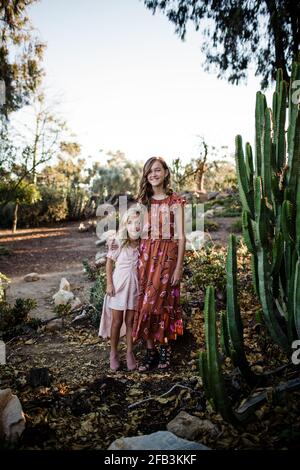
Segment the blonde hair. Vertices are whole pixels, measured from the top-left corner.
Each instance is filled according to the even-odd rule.
[[[142,209],[137,205],[130,207],[123,215],[119,225],[118,236],[118,237],[120,241],[120,245],[121,247],[129,245],[131,240],[128,233],[127,225],[130,218],[130,217],[139,215],[140,217],[141,231],[142,233]],[[139,239],[142,237],[140,236],[137,238]]]
[[[142,177],[140,183],[139,191],[137,196],[138,202],[139,202],[149,207],[150,205],[150,200],[154,193],[152,187],[147,178],[148,175],[154,162],[159,161],[162,165],[164,169],[168,171],[168,173],[165,178],[163,186],[167,195],[174,193],[170,186],[170,170],[164,159],[161,157],[151,157],[144,164]]]

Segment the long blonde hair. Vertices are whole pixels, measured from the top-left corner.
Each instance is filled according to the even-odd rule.
[[[145,205],[149,207],[150,203],[150,200],[154,193],[151,184],[148,182],[147,177],[150,171],[152,166],[155,161],[159,161],[162,165],[164,169],[168,171],[168,173],[165,178],[163,186],[167,195],[174,193],[170,186],[170,170],[164,159],[161,157],[150,157],[145,163],[143,169],[143,173],[140,182],[139,191],[137,197],[138,202]]]
[[[139,215],[140,217],[141,231],[142,233],[142,220],[141,211],[137,205],[136,205],[129,208],[126,211],[123,215],[119,225],[118,236],[118,237],[120,241],[120,245],[121,247],[129,245],[131,240],[128,233],[127,225],[130,218],[130,217]],[[141,238],[141,236],[137,238]]]

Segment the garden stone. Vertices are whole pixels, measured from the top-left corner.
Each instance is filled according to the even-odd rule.
[[[32,282],[40,280],[40,277],[38,273],[33,272],[31,273],[30,273],[24,276],[24,281],[28,282]]]
[[[25,428],[25,424],[26,420],[23,412],[21,404],[17,396],[12,394],[10,389],[0,390],[0,437],[4,437],[4,439],[11,443],[15,443],[19,438],[23,432]]]
[[[61,278],[59,290],[63,290],[68,291],[72,290],[70,288],[70,284],[67,279],[63,277],[64,278]]]
[[[214,435],[218,434],[218,430],[216,426],[208,420],[203,420],[197,417],[191,415],[183,411],[181,411],[174,419],[167,424],[167,429],[179,437],[190,440],[194,440],[196,438],[200,435],[207,432]]]
[[[47,331],[51,332],[59,330],[63,327],[63,319],[61,318],[57,318],[59,319],[55,319],[46,324],[45,329]]]
[[[209,450],[209,448],[199,443],[186,440],[180,438],[176,436],[172,433],[168,431],[160,431],[147,435],[138,436],[130,437],[123,437],[116,440],[109,446],[108,450],[189,450]]]
[[[69,292],[64,290],[60,290],[55,294],[53,296],[54,302],[56,306],[59,305],[65,305],[69,303],[70,301],[74,299],[74,294],[71,292]]]

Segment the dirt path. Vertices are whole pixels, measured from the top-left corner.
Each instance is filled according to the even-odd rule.
[[[83,271],[82,259],[86,259],[92,262],[98,249],[95,244],[97,238],[95,233],[78,233],[78,222],[50,227],[44,227],[36,229],[19,229],[15,235],[7,231],[0,232],[0,244],[8,248],[10,255],[0,256],[0,271],[10,277],[11,283],[7,293],[8,302],[12,302],[17,298],[34,298],[37,302],[37,308],[30,314],[36,318],[48,319],[54,316],[52,295],[58,290],[61,278],[65,277],[70,282],[72,292],[83,301],[87,299],[91,285]],[[40,280],[33,282],[24,282],[23,276],[31,272],[37,272],[40,276]]]

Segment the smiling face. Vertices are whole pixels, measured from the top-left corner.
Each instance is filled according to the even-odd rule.
[[[156,160],[152,165],[147,175],[147,180],[151,185],[153,187],[163,187],[165,177],[167,176],[168,172],[168,170],[164,169],[163,165],[162,164],[159,160]]]
[[[133,215],[133,214],[129,216],[127,220],[127,225],[126,225],[128,233],[130,239],[137,240],[141,235],[141,223],[140,216],[139,214]]]

